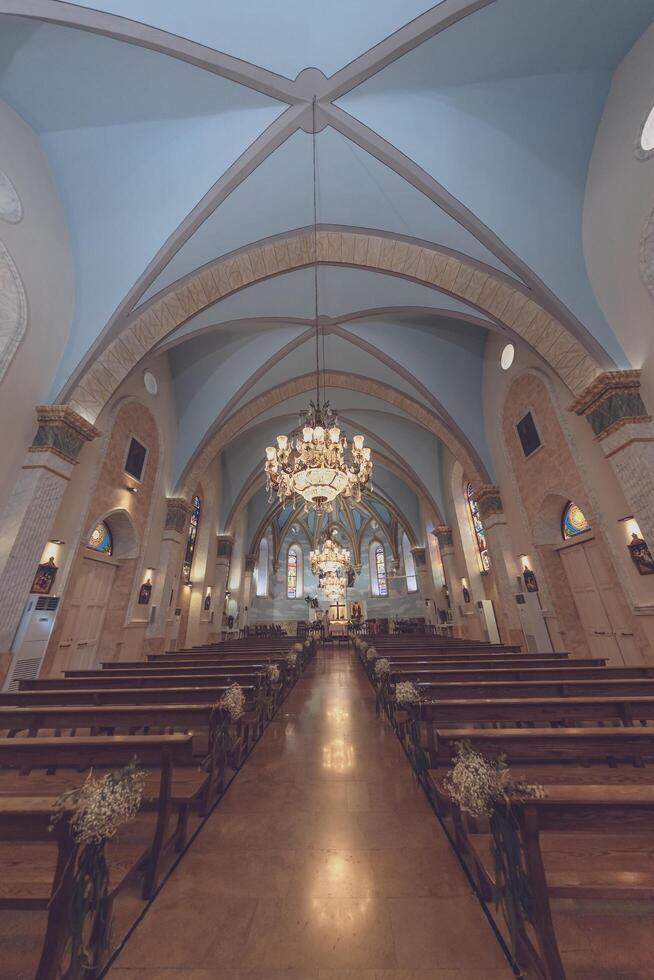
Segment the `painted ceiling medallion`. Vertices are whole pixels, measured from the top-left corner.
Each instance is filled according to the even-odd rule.
[[[265,463],[266,483],[271,502],[275,492],[284,506],[296,494],[306,500],[306,510],[321,513],[332,511],[334,500],[341,496],[359,501],[372,472],[371,450],[363,445],[364,435],[354,435],[351,446],[341,432],[336,414],[324,398],[324,364],[323,369],[323,396],[321,400],[320,327],[318,312],[318,260],[316,153],[315,124],[316,101],[314,97],[313,104],[313,221],[314,243],[314,313],[316,356],[316,402],[311,401],[309,410],[300,411],[301,436],[277,435],[277,447],[267,446]]]
[[[0,218],[8,222],[13,224],[17,223],[21,220],[23,213],[22,203],[14,186],[7,175],[2,171],[0,171]]]

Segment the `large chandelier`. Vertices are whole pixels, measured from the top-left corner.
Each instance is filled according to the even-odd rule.
[[[311,570],[314,575],[329,572],[340,572],[347,573],[351,565],[350,551],[342,547],[333,540],[328,538],[315,550],[310,550],[310,564]]]
[[[323,591],[327,599],[334,600],[344,598],[346,590],[346,579],[340,576],[334,571],[327,571],[321,578],[319,582],[319,589]]]
[[[341,495],[359,501],[372,472],[371,449],[364,446],[364,435],[355,435],[350,445],[339,427],[337,415],[325,399],[324,364],[323,369],[323,391],[321,400],[320,329],[318,310],[318,272],[315,115],[317,100],[313,99],[313,212],[314,248],[314,315],[316,358],[316,401],[310,401],[310,409],[300,412],[301,435],[277,435],[277,446],[267,446],[265,463],[266,483],[271,503],[275,492],[284,507],[296,494],[306,500],[306,510],[321,513],[332,511],[335,498]]]

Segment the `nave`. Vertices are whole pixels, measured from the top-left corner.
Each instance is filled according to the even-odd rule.
[[[190,980],[506,980],[513,975],[478,901],[424,795],[388,722],[375,716],[375,695],[354,652],[325,646],[296,685],[174,873],[168,879],[109,971],[111,980],[164,980],[178,976]]]

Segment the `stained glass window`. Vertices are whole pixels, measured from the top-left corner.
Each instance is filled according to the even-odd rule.
[[[479,552],[482,569],[484,571],[489,571],[490,567],[490,559],[487,547],[484,528],[480,518],[477,504],[474,498],[474,490],[472,485],[469,481],[466,486],[466,498],[471,516],[473,526]]]
[[[562,517],[562,534],[564,541],[592,529],[590,524],[581,510],[576,504],[570,501],[564,509]]]
[[[388,596],[388,591],[385,556],[383,547],[378,544],[375,548],[374,554],[378,591],[378,596]]]
[[[113,555],[113,540],[111,532],[108,526],[105,522],[99,522],[94,529],[86,546],[92,550],[108,555]]]
[[[292,547],[288,550],[287,563],[287,598],[294,599],[297,597],[297,551]]]
[[[189,527],[183,570],[184,579],[187,583],[190,582],[191,572],[201,510],[201,501],[198,495],[194,495],[192,502],[192,509]]]

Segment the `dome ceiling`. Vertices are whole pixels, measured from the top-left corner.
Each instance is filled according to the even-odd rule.
[[[583,257],[581,225],[587,166],[614,68],[654,17],[654,0],[446,0],[429,6],[420,0],[233,2],[210,0],[116,0],[90,5],[33,0],[29,16],[15,16],[16,3],[0,0],[0,96],[36,130],[48,157],[69,223],[75,269],[75,318],[50,394],[94,419],[130,370],[167,351],[177,404],[178,438],[171,485],[183,489],[219,448],[232,460],[235,497],[260,460],[268,430],[293,423],[295,409],[309,397],[304,380],[312,370],[313,275],[302,234],[312,223],[311,141],[312,101],[316,96],[317,200],[321,232],[320,303],[334,403],[351,422],[363,426],[390,466],[428,453],[430,460],[412,469],[413,491],[428,487],[436,508],[442,509],[439,459],[446,446],[481,480],[493,479],[481,403],[485,346],[489,331],[524,337],[548,359],[529,323],[552,323],[565,348],[549,361],[569,388],[581,387],[601,369],[628,364],[591,291]]]

